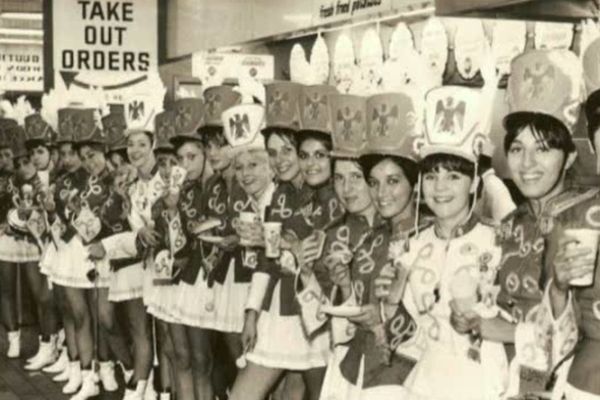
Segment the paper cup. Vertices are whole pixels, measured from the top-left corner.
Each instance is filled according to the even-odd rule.
[[[257,214],[253,212],[240,212],[239,215],[239,222],[242,223],[246,223],[248,224],[260,222],[260,218],[259,218],[258,214]],[[240,238],[240,245],[245,246],[249,246],[252,244],[243,238]]]
[[[264,229],[265,251],[266,257],[271,258],[276,258],[280,257],[281,235],[281,230],[282,224],[279,222],[267,222],[263,224]]]
[[[582,229],[567,229],[563,232],[566,236],[573,237],[575,240],[567,245],[570,246],[578,246],[591,249],[594,255],[594,263],[590,267],[590,271],[585,275],[579,278],[570,281],[570,285],[583,287],[592,285],[594,281],[596,259],[597,255],[600,235],[600,231],[592,229],[580,228]]]

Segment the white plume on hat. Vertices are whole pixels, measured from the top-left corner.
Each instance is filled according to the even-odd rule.
[[[13,117],[14,113],[14,109],[10,101],[4,99],[0,101],[0,116],[6,118],[14,119]]]
[[[297,43],[292,47],[290,55],[289,67],[290,69],[290,80],[297,83],[304,84],[308,84],[312,73],[310,64],[307,60],[306,54],[301,44]]]
[[[52,89],[47,93],[42,96],[40,114],[43,119],[50,125],[55,132],[58,132],[58,110],[67,106],[67,101],[66,97],[64,93],[59,93],[56,89]]]
[[[241,95],[241,104],[253,104],[255,99],[261,104],[266,104],[266,93],[265,86],[261,82],[245,73],[246,72],[241,66],[237,71],[238,85],[232,89]]]
[[[321,84],[325,84],[328,82],[330,73],[330,59],[328,49],[323,36],[319,33],[311,50],[310,63],[310,76],[311,80],[308,84],[314,85]]]
[[[35,113],[35,111],[28,100],[27,100],[25,96],[20,96],[17,100],[13,107],[13,119],[15,119],[19,125],[24,126],[25,122],[25,118]]]
[[[346,33],[342,33],[338,38],[335,45],[333,64],[333,74],[336,87],[340,93],[345,94],[350,93],[352,87],[356,82],[360,75],[360,71],[356,63],[354,48],[351,37]]]

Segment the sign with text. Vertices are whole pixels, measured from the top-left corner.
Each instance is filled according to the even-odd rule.
[[[99,87],[106,91],[115,90],[137,84],[150,70],[156,70],[158,63],[158,7],[157,0],[134,0],[126,1],[104,0],[54,0],[52,12],[53,24],[53,62],[56,84],[62,82],[66,86],[76,85],[82,87]]]
[[[44,88],[43,59],[43,47],[35,45],[2,44],[0,47],[0,90],[7,91],[37,91],[42,92]]]
[[[324,23],[343,20],[382,12],[390,11],[392,7],[392,0],[313,0],[313,25]]]
[[[252,78],[262,82],[274,79],[274,57],[271,55],[260,55],[229,53],[213,53],[197,52],[192,55],[192,76],[200,79],[204,87],[219,85],[226,79],[234,80],[242,78]]]

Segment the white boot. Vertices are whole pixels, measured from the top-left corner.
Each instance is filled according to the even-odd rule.
[[[96,374],[93,370],[82,370],[82,384],[80,390],[69,400],[86,400],[92,397],[98,396],[100,392],[98,382],[98,378]]]
[[[61,373],[67,368],[69,361],[66,347],[64,347],[55,363],[43,368],[43,372],[54,374]]]
[[[73,361],[69,363],[69,375],[67,384],[63,387],[62,392],[64,394],[73,394],[78,391],[82,384],[82,375],[81,366],[79,361]]]
[[[31,357],[26,360],[26,363],[31,363],[38,360],[36,359],[39,357],[41,349],[42,339],[41,335],[39,335],[38,338],[38,349],[35,355]]]
[[[62,372],[52,378],[52,381],[57,382],[66,382],[68,381],[70,377],[71,367],[71,363],[67,361],[66,367]]]
[[[99,362],[99,377],[103,387],[105,391],[109,392],[113,392],[118,390],[118,384],[115,378],[114,364],[111,360],[106,362]]]
[[[18,358],[20,355],[20,330],[8,332],[8,346],[7,357],[11,359]]]
[[[144,393],[144,400],[156,400],[157,398],[157,392],[155,391],[154,384],[154,372],[155,371],[151,370],[148,378],[146,387]]]
[[[147,385],[147,381],[143,380],[139,380],[137,384],[135,389],[134,390],[132,389],[126,388],[123,398],[123,400],[143,400],[145,391]]]
[[[54,363],[56,360],[57,355],[56,352],[56,338],[54,337],[48,342],[41,342],[40,347],[37,358],[32,362],[24,367],[27,371],[35,371]]]
[[[171,400],[171,393],[169,392],[161,392],[159,395],[159,400]]]

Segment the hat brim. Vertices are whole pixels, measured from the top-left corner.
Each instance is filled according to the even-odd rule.
[[[523,120],[531,119],[532,120],[537,118],[551,120],[556,122],[565,127],[569,133],[572,133],[572,129],[567,126],[560,120],[552,115],[540,112],[530,111],[519,111],[506,115],[503,119],[503,126],[506,131],[509,132],[516,130],[519,125],[521,125]]]
[[[332,150],[330,153],[331,158],[338,159],[350,159],[357,160],[359,159],[361,155],[360,151],[357,152],[349,151]]]
[[[449,146],[445,146],[437,145],[435,146],[429,146],[422,148],[421,153],[421,161],[428,156],[439,154],[447,154],[455,156],[460,157],[472,163],[474,163],[478,160],[474,154],[468,154],[461,151],[457,151],[455,147]]]
[[[389,157],[393,157],[404,161],[415,166],[419,163],[415,158],[408,157],[405,155],[401,155],[393,152],[375,151],[370,151],[368,152],[363,152],[360,157],[360,162],[371,162]]]
[[[193,133],[189,133],[191,134],[179,134],[169,139],[169,140],[174,147],[178,147],[182,145],[183,143],[188,142],[197,142],[202,143],[202,138],[199,134]]]

